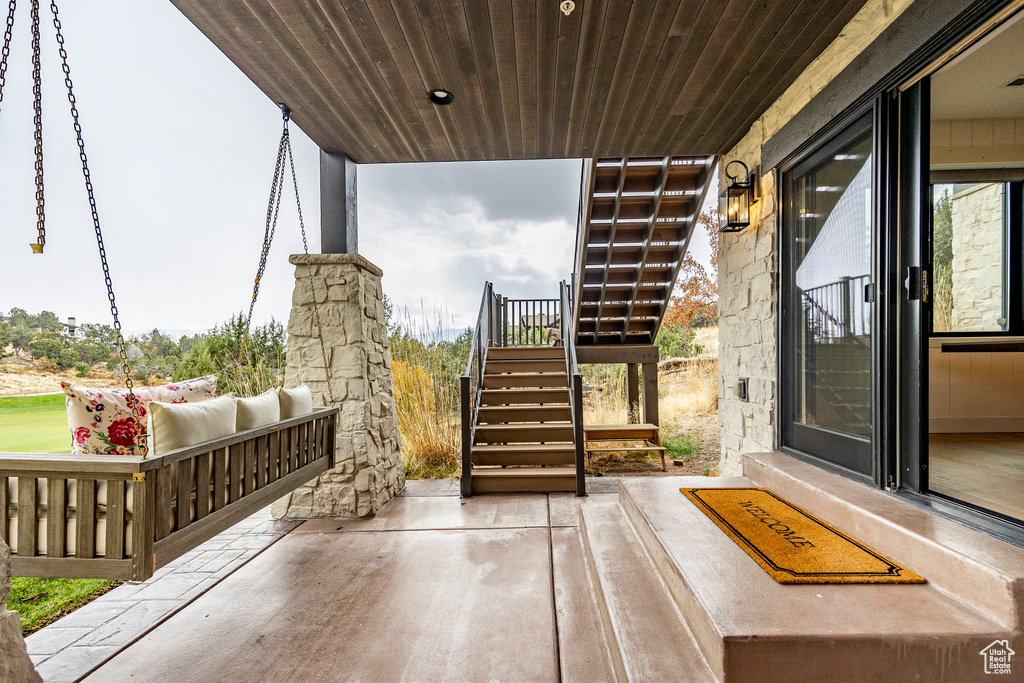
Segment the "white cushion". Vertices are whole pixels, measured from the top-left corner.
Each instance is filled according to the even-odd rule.
[[[281,421],[281,403],[276,390],[272,389],[256,397],[248,398],[236,398],[237,409],[236,422],[236,431],[240,432]]]
[[[235,433],[237,409],[234,394],[230,394],[198,403],[173,404],[153,401],[149,405],[149,446],[154,455],[161,454],[220,438]]]
[[[311,390],[304,384],[291,390],[280,386],[277,390],[280,400],[280,419],[284,420],[309,414],[313,412],[313,402]]]

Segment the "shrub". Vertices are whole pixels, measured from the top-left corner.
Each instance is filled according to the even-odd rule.
[[[657,336],[656,341],[661,359],[674,358],[688,358],[700,353],[704,349],[694,344],[695,332],[689,326],[663,326]]]
[[[78,361],[75,365],[76,376],[82,378],[86,377],[90,370],[90,366],[87,362]]]

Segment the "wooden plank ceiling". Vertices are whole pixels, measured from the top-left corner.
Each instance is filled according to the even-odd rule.
[[[174,0],[171,1],[273,101],[289,103],[295,121],[323,150],[346,153],[359,163],[538,158],[569,158],[707,155],[726,153],[853,16],[866,0],[576,0],[576,10],[566,17],[555,0]],[[440,107],[429,102],[426,91],[441,87],[455,93],[455,103]]]
[[[652,344],[666,311],[669,299],[713,175],[715,157],[649,157],[645,158],[605,158],[586,161],[582,192],[585,201],[579,230],[574,274],[574,325],[577,345]]]

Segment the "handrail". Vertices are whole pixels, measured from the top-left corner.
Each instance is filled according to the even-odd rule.
[[[566,372],[571,382],[569,394],[569,403],[574,435],[576,475],[576,496],[586,496],[585,459],[583,424],[583,399],[582,376],[579,371],[573,330],[570,288],[564,280],[560,284],[560,303],[561,307],[560,332],[566,358]]]
[[[471,349],[467,363],[465,374],[460,377],[460,387],[462,451],[461,497],[470,497],[472,493],[471,461],[472,449],[481,397],[482,379],[487,350],[493,343],[493,331],[497,328],[494,303],[496,298],[491,282],[486,281],[472,339]]]

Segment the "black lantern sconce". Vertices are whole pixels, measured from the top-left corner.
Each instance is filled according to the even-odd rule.
[[[739,232],[750,225],[750,208],[754,200],[755,178],[743,161],[735,160],[725,166],[724,172],[731,182],[727,188],[720,194],[719,203],[719,215],[720,225],[719,232]],[[738,175],[730,174],[729,169],[733,164],[739,164],[742,168],[743,179]]]

